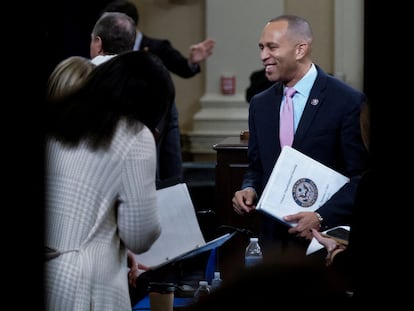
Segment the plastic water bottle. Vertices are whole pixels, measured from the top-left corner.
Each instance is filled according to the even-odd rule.
[[[220,272],[216,271],[215,273],[214,271],[214,276],[211,283],[211,290],[213,291],[217,289],[221,286],[222,282],[221,276]]]
[[[206,296],[210,294],[210,289],[206,280],[202,280],[200,281],[199,282],[199,286],[196,290],[194,294],[194,299],[196,302],[204,298],[202,297]]]
[[[251,267],[258,264],[262,263],[263,259],[261,248],[259,244],[258,239],[257,237],[251,237],[248,246],[246,247],[245,254],[245,267]]]

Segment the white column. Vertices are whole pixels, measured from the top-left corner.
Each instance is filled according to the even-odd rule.
[[[335,0],[335,4],[334,21],[335,25],[334,42],[334,75],[340,78],[352,86],[362,91],[363,90],[364,48],[364,2],[359,0],[349,0],[345,1],[341,0]]]
[[[248,129],[248,104],[245,99],[245,91],[249,84],[249,76],[254,71],[262,68],[258,44],[261,32],[266,22],[271,18],[284,13],[283,0],[262,0],[258,1],[244,0],[206,0],[206,37],[211,37],[217,40],[213,55],[206,61],[206,92],[200,100],[201,110],[194,115],[193,131],[189,133],[190,150],[196,160],[201,160],[216,155],[212,146],[228,136],[239,136],[240,132]],[[235,95],[222,95],[220,88],[220,76],[226,73],[232,73],[236,78]]]

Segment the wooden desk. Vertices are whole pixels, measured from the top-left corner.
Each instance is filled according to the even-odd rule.
[[[240,216],[233,210],[232,199],[235,191],[240,190],[243,177],[248,165],[247,150],[248,141],[240,139],[239,137],[229,137],[214,145],[213,148],[217,152],[216,173],[216,197],[217,201],[216,212],[218,225],[227,225],[243,229],[247,229],[256,234],[259,223],[259,219],[257,214]],[[244,252],[249,240],[247,234],[238,234],[230,241],[225,243],[220,249],[219,265],[224,278],[226,279],[239,272],[239,268],[242,268],[244,264]]]

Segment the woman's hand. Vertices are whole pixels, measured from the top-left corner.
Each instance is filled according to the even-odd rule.
[[[151,268],[147,266],[136,262],[135,258],[134,253],[129,250],[128,249],[127,258],[127,264],[130,269],[129,268],[128,277],[128,282],[130,286],[136,287],[136,280],[139,276],[141,274],[145,271],[149,270]]]
[[[136,279],[144,272],[150,269],[149,267],[142,264],[137,264],[133,266],[131,266],[129,271],[128,274],[128,281],[129,285],[135,288],[136,286]]]
[[[317,230],[313,229],[311,229],[313,237],[322,245],[324,246],[327,251],[326,262],[327,266],[331,265],[336,254],[346,249],[345,245],[338,242],[332,238],[322,236]]]

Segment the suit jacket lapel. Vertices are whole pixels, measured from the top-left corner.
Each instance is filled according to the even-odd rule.
[[[264,121],[262,122],[270,122],[261,124],[265,129],[266,136],[269,137],[270,135],[270,141],[274,141],[274,144],[269,144],[268,147],[271,151],[270,154],[279,154],[281,149],[280,150],[279,137],[279,126],[280,120],[279,116],[280,108],[283,92],[283,87],[281,83],[277,83],[272,89],[270,95],[271,99],[266,101],[267,105],[265,106],[266,108],[262,110],[264,118],[260,118]],[[272,118],[267,117],[272,115]]]
[[[312,88],[307,101],[300,121],[297,128],[292,146],[295,146],[296,144],[300,144],[303,139],[305,139],[309,128],[312,124],[314,119],[320,108],[324,103],[327,78],[326,74],[318,70],[318,75]]]
[[[139,50],[144,50],[152,52],[153,46],[153,41],[147,36],[143,34],[142,38],[140,43]]]

